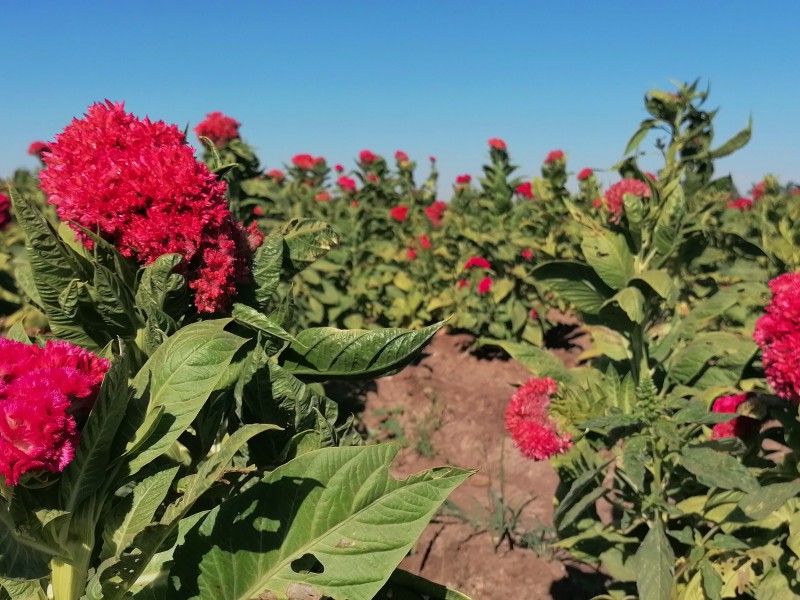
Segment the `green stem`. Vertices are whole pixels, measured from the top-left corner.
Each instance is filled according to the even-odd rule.
[[[90,545],[84,543],[72,553],[71,561],[67,562],[61,558],[52,558],[51,565],[53,596],[54,600],[78,600],[84,595],[88,574],[88,570],[92,549]]]

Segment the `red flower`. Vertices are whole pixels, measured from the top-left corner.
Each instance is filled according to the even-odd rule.
[[[11,213],[10,211],[11,207],[10,198],[4,194],[0,193],[0,231],[4,230],[10,225],[11,221]]]
[[[459,279],[457,283],[457,289],[461,289],[469,286],[469,282],[463,279]]]
[[[611,214],[613,221],[618,222],[622,214],[624,206],[624,195],[629,194],[641,197],[650,197],[651,191],[649,187],[645,182],[635,179],[630,178],[621,180],[610,187],[605,193],[605,200],[606,206]]]
[[[47,142],[39,141],[35,141],[30,144],[28,150],[28,154],[34,156],[41,157],[42,153],[50,151],[50,146]]]
[[[564,160],[564,152],[561,150],[554,150],[549,152],[545,159],[545,164],[552,164],[556,162]]]
[[[379,178],[374,174],[369,173],[366,177],[366,179],[372,183],[376,183],[375,184],[379,183]]]
[[[795,196],[800,195],[800,187],[793,187],[790,193],[792,195],[790,196]]]
[[[49,342],[44,348],[0,338],[0,470],[8,485],[16,485],[23,474],[34,471],[61,472],[73,458],[78,442],[78,434],[75,414],[84,414],[91,409],[104,376],[110,366],[109,362],[83,349],[63,341]]]
[[[416,259],[417,255],[416,251],[413,249],[408,249],[406,255],[408,260],[412,260]]]
[[[419,238],[420,243],[420,247],[423,249],[429,249],[432,247],[431,242],[429,236],[425,235],[421,235]]]
[[[277,169],[273,169],[265,173],[267,174],[265,175],[273,179],[278,182],[282,180],[285,176],[283,172]]]
[[[463,174],[465,175],[461,175],[457,176],[456,181],[457,184],[469,184],[471,181],[471,175],[467,174]]]
[[[532,308],[529,313],[530,318],[533,320],[539,319],[538,318],[538,314],[536,310]]]
[[[498,150],[505,151],[507,147],[505,141],[499,138],[492,138],[488,140],[488,145],[492,148]]]
[[[516,191],[519,195],[527,199],[533,199],[534,195],[532,191],[532,182],[526,182],[517,186]]]
[[[355,208],[359,206],[359,202],[356,200],[355,200],[351,202],[351,206]]]
[[[433,163],[435,163],[437,159],[436,158],[435,156],[429,156],[429,161]]]
[[[654,183],[657,182],[657,177],[654,173],[650,172],[645,172],[644,175]]]
[[[593,172],[594,171],[590,168],[583,168],[577,175],[577,179],[582,181],[587,179],[592,176]]]
[[[477,289],[477,293],[481,295],[487,294],[491,289],[493,281],[490,277],[484,277],[479,281]]]
[[[356,181],[353,179],[345,176],[341,176],[337,181],[338,185],[341,187],[344,192],[353,193],[356,191]]]
[[[292,159],[292,163],[297,167],[303,170],[308,171],[313,170],[315,166],[319,161],[325,159],[320,159],[316,158],[309,154],[297,154]]]
[[[394,155],[397,162],[401,163],[405,163],[409,162],[409,158],[407,154],[401,150],[397,150]]]
[[[206,119],[198,124],[194,130],[198,137],[206,137],[218,148],[223,146],[231,140],[239,137],[238,129],[240,123],[218,111],[206,114]]]
[[[752,194],[753,200],[759,200],[764,197],[767,193],[767,181],[761,181],[753,186],[752,190]]]
[[[532,378],[517,389],[510,401],[505,414],[506,428],[509,432],[515,444],[526,457],[536,460],[544,460],[563,453],[572,446],[571,436],[567,433],[561,432],[556,424],[550,417],[548,411],[551,401],[551,396],[557,392],[557,383],[551,378]]]
[[[523,249],[521,253],[522,257],[529,262],[532,258],[534,253],[531,249]]]
[[[391,217],[395,220],[399,222],[403,222],[406,220],[409,209],[407,206],[401,206],[403,205],[392,208],[389,212]]]
[[[265,212],[262,206],[255,206],[252,210],[252,214],[256,216],[263,216],[264,212]]]
[[[729,201],[726,207],[738,210],[743,212],[751,210],[753,207],[753,199],[743,197],[738,199]]]
[[[778,396],[796,403],[800,403],[800,337],[800,273],[786,273],[772,280],[769,285],[773,296],[763,315],[755,323],[754,339],[762,349],[762,358],[767,380]]]
[[[436,201],[423,211],[431,223],[437,228],[441,226],[443,217],[447,207],[447,203],[443,201]]]
[[[344,171],[344,167],[340,164],[336,164],[334,167],[335,171],[340,173]]]
[[[485,258],[476,256],[468,259],[464,266],[464,269],[477,268],[490,269],[491,267],[490,263]]]
[[[40,175],[42,187],[63,221],[73,221],[90,230],[98,232],[116,246],[124,256],[135,257],[141,264],[149,264],[163,254],[178,253],[184,257],[182,269],[195,293],[195,304],[199,312],[210,313],[226,310],[236,293],[236,284],[249,279],[249,236],[232,217],[225,198],[226,184],[195,159],[192,148],[186,144],[183,133],[174,125],[139,119],[125,112],[122,104],[108,102],[91,106],[83,119],[76,119],[59,135],[43,158],[46,168]],[[92,241],[79,234],[85,245],[91,247]]]
[[[749,417],[741,416],[733,419],[727,422],[715,424],[712,429],[712,439],[717,439],[727,437],[743,437],[751,431],[757,425],[758,421]],[[748,392],[735,395],[728,395],[717,398],[712,405],[712,411],[719,413],[736,413],[738,406],[747,400],[749,396]]]
[[[602,207],[603,201],[603,199],[601,198],[596,198],[592,203],[592,205],[594,208],[598,208]]]
[[[328,201],[331,199],[330,193],[324,191],[319,193],[315,196],[315,200],[319,202],[323,202]]]
[[[359,155],[359,160],[361,163],[366,165],[375,162],[379,157],[369,150],[362,150]]]

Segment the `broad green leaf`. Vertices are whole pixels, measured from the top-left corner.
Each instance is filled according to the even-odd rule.
[[[286,250],[283,254],[284,258],[283,267],[291,274],[297,273],[319,258],[323,256],[331,249],[339,244],[339,236],[328,223],[314,219],[293,219],[281,228],[280,233],[282,234]]]
[[[373,330],[341,330],[327,327],[306,329],[296,336],[296,343],[291,343],[280,356],[281,367],[298,377],[319,379],[379,377],[398,370],[413,360],[445,322],[441,322],[419,330],[396,329],[392,328]]]
[[[572,377],[564,366],[562,360],[547,350],[522,342],[516,342],[483,338],[479,338],[479,344],[497,346],[504,350],[516,361],[523,365],[538,377],[550,377],[561,382],[570,381]]]
[[[752,119],[750,119],[746,128],[740,131],[720,146],[708,153],[708,158],[713,159],[717,159],[731,154],[745,145],[750,141],[752,130]]]
[[[374,598],[447,495],[468,476],[470,472],[449,468],[427,471],[398,482],[389,475],[389,467],[398,450],[392,444],[362,447],[331,448],[307,453],[279,467],[249,489],[212,510],[199,526],[187,535],[186,543],[177,550],[170,580],[169,599],[248,600],[271,593],[277,598],[326,596],[338,600],[369,600]]]
[[[4,512],[0,516],[0,577],[17,580],[31,580],[42,579],[50,574],[49,562],[52,557],[38,548],[41,544],[24,536],[17,534],[16,529],[6,508],[2,508]]]
[[[296,338],[283,329],[278,323],[273,321],[270,317],[244,304],[235,303],[231,314],[234,320],[256,331],[259,331],[275,338],[298,345],[302,345]]]
[[[698,401],[690,401],[687,406],[681,409],[672,416],[672,422],[679,424],[715,424],[729,421],[737,417],[736,413],[726,413],[712,412],[705,403]]]
[[[7,339],[27,344],[32,343],[21,321],[17,321],[5,334],[4,337]]]
[[[662,521],[657,521],[652,524],[648,533],[636,553],[637,589],[641,600],[671,600],[674,587],[673,572],[674,554],[664,531]]]
[[[262,308],[266,307],[279,285],[283,259],[284,240],[282,235],[277,233],[267,237],[256,251],[253,258],[252,276],[256,286],[255,291],[256,300]]]
[[[615,303],[623,310],[631,321],[639,324],[643,323],[645,318],[645,298],[641,291],[635,287],[626,287],[604,303],[608,305]]]
[[[758,482],[749,470],[733,457],[707,448],[686,448],[681,453],[681,464],[691,473],[696,476],[701,483],[709,487],[717,487],[728,490],[738,489],[747,492],[754,492],[760,489]]]
[[[632,281],[641,281],[645,283],[663,299],[671,299],[677,291],[677,289],[669,273],[665,270],[651,270],[643,273],[639,273],[634,276]]]
[[[401,569],[395,569],[388,581],[375,597],[375,600],[470,600],[470,598],[463,594]]]
[[[624,236],[608,231],[601,232],[590,232],[582,239],[581,246],[587,262],[607,285],[613,289],[620,290],[626,286],[634,273],[634,261]]]
[[[611,458],[591,469],[586,471],[573,481],[568,491],[562,499],[554,511],[553,520],[557,527],[561,527],[560,522],[568,512],[577,503],[585,496],[591,493],[590,489],[592,486],[599,487],[603,487],[599,482],[599,478],[603,470],[611,461]]]
[[[0,578],[0,599],[5,600],[44,600],[47,598],[46,591],[39,581],[18,581]]]
[[[800,482],[785,482],[768,485],[747,494],[739,501],[738,506],[747,516],[756,521],[764,519],[780,508],[790,499],[800,494]]]
[[[703,590],[706,596],[710,600],[720,600],[723,583],[722,579],[713,566],[708,560],[704,560],[701,565],[700,570],[702,577]]]
[[[609,288],[591,267],[582,263],[567,261],[552,261],[536,267],[533,271],[535,277],[556,294],[568,302],[577,310],[589,314],[596,314],[600,311],[607,299],[613,295],[613,290]]]

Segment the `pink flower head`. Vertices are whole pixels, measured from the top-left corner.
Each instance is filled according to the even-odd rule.
[[[416,259],[417,255],[417,254],[416,250],[412,249],[408,249],[406,255],[408,260],[412,260]]]
[[[392,208],[389,212],[391,217],[395,220],[399,222],[404,222],[407,218],[409,207],[403,205]]]
[[[252,214],[258,217],[263,216],[265,212],[262,206],[254,206],[252,210]]]
[[[369,150],[362,150],[359,155],[359,162],[366,165],[371,164],[377,160],[379,157]]]
[[[366,179],[370,182],[375,184],[379,183],[379,179],[375,174],[369,173],[371,174],[367,174]]]
[[[281,170],[273,169],[265,173],[266,175],[277,182],[279,182],[284,179],[285,175]]]
[[[11,211],[10,213],[11,205],[10,199],[7,195],[0,193],[0,231],[4,230],[10,225],[11,221]]]
[[[624,195],[629,194],[644,198],[651,196],[651,191],[649,187],[645,182],[636,179],[628,178],[620,181],[611,186],[604,194],[606,206],[612,216],[613,221],[618,222],[622,214],[624,206]]]
[[[344,167],[340,164],[336,164],[334,167],[334,170],[339,173],[341,173],[344,171]]]
[[[538,314],[536,310],[532,308],[529,313],[529,315],[530,319],[534,320],[538,319]]]
[[[443,201],[436,201],[423,211],[429,220],[436,228],[440,227],[447,207],[447,203]]]
[[[577,179],[581,181],[583,181],[589,178],[593,175],[593,170],[590,168],[583,168],[577,175]]]
[[[194,130],[198,137],[206,137],[218,148],[223,146],[230,141],[239,137],[238,129],[240,125],[236,120],[223,114],[222,112],[217,111],[207,114],[205,120],[199,123]]]
[[[469,184],[471,181],[471,175],[467,174],[463,174],[465,175],[461,175],[457,176],[456,181],[457,184]]]
[[[777,395],[800,405],[800,335],[800,273],[786,273],[774,279],[769,283],[772,294],[771,302],[765,309],[765,314],[760,317],[756,323],[754,334],[754,339],[762,350],[762,360],[766,374],[766,379]]]
[[[35,141],[30,144],[28,150],[28,154],[34,156],[41,157],[42,153],[50,151],[50,146],[47,142],[39,141]]]
[[[314,169],[315,165],[318,164],[318,159],[309,154],[298,154],[293,157],[292,160],[293,165],[305,171],[309,171]]]
[[[593,200],[592,205],[595,208],[601,208],[603,204],[603,199],[601,198],[595,198],[595,200]]]
[[[110,365],[108,361],[67,342],[49,342],[44,348],[0,338],[0,471],[8,485],[16,485],[23,474],[34,471],[61,472],[73,458],[78,442],[77,424],[74,415],[88,411],[96,398],[101,383]]]
[[[421,235],[419,238],[420,246],[423,249],[430,249],[432,246],[429,236],[425,235]]]
[[[126,112],[122,103],[92,104],[84,118],[73,120],[56,139],[42,159],[46,167],[41,173],[41,186],[63,221],[73,221],[111,241],[125,257],[134,257],[142,264],[149,264],[165,253],[179,253],[184,259],[181,268],[195,294],[195,305],[200,313],[226,311],[236,293],[237,284],[249,280],[249,260],[252,250],[248,245],[248,235],[232,217],[225,197],[226,185],[196,159],[182,132],[175,126],[138,118]],[[92,241],[78,233],[86,247],[92,247]]]
[[[331,200],[331,196],[328,192],[324,191],[317,194],[316,193],[315,200],[318,202],[323,202]]]
[[[482,257],[475,256],[468,259],[464,266],[464,269],[478,268],[487,269],[491,268],[489,261]]]
[[[506,144],[505,141],[499,138],[490,138],[488,142],[489,147],[497,150],[504,151],[508,148]]]
[[[519,195],[527,199],[533,199],[534,195],[532,191],[532,182],[525,182],[517,186],[516,191]]]
[[[351,206],[355,208],[357,208],[359,206],[359,202],[356,200],[355,200],[351,202]]]
[[[431,155],[430,157],[429,155],[429,160],[431,163],[435,163],[437,161],[436,157]]]
[[[469,286],[469,282],[467,280],[463,279],[459,279],[457,283],[457,289],[462,289]]]
[[[490,292],[493,282],[493,280],[489,277],[484,277],[479,281],[477,289],[477,293],[480,295],[484,295]]]
[[[727,203],[727,207],[738,210],[743,212],[751,210],[753,207],[753,200],[749,198],[742,197],[735,200],[732,200]]]
[[[505,414],[506,428],[509,432],[515,444],[525,456],[534,460],[544,460],[563,453],[572,446],[572,437],[567,433],[559,431],[558,426],[550,417],[548,411],[552,396],[557,390],[557,383],[551,378],[532,378],[517,389],[510,401]]]
[[[354,179],[344,176],[340,176],[337,181],[338,184],[344,192],[350,193],[354,193],[356,190],[356,182]]]
[[[400,150],[399,150],[394,153],[395,158],[398,163],[408,163],[409,159],[408,155],[404,152]]]
[[[534,252],[530,249],[524,249],[521,251],[521,255],[526,261],[530,261],[532,259]]]
[[[716,439],[728,437],[743,437],[754,429],[758,422],[757,420],[744,416],[739,416],[727,422],[715,424],[712,430],[712,439]],[[738,406],[747,400],[749,396],[748,392],[735,395],[728,395],[717,398],[712,405],[712,411],[719,413],[736,413]]]
[[[753,186],[752,190],[752,194],[753,200],[759,200],[764,197],[767,193],[767,181],[761,181]]]
[[[559,149],[553,150],[548,153],[545,159],[545,164],[552,164],[561,161],[563,161],[565,156],[563,151]]]

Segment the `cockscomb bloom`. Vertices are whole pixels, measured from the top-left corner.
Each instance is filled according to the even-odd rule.
[[[477,293],[480,295],[484,295],[490,292],[491,288],[493,284],[493,280],[489,277],[483,277],[479,282],[477,288]]]
[[[752,418],[744,416],[740,416],[726,422],[715,424],[712,429],[712,439],[716,439],[728,437],[743,437],[753,430],[757,426],[758,421]],[[728,395],[717,398],[712,405],[712,411],[719,413],[736,413],[739,406],[749,398],[749,393],[741,393],[743,394]]]
[[[356,182],[354,179],[344,176],[338,178],[337,182],[338,184],[344,192],[353,193],[356,191]]]
[[[545,460],[553,456],[563,453],[572,446],[572,438],[568,433],[562,432],[548,414],[551,398],[557,391],[557,384],[552,378],[531,378],[516,391],[511,398],[505,413],[505,425],[518,449],[527,457],[536,460]]]
[[[592,176],[593,172],[594,171],[590,168],[583,168],[577,175],[577,179],[581,181],[588,179]]]
[[[281,170],[273,169],[265,173],[266,176],[269,177],[278,182],[284,179],[285,175]]]
[[[317,194],[316,193],[315,199],[316,201],[321,202],[330,201],[331,197],[330,193],[324,191]]]
[[[379,183],[379,179],[375,174],[369,173],[371,174],[367,174],[366,179],[370,182],[375,184]]]
[[[487,143],[490,147],[494,149],[503,151],[507,149],[507,145],[506,145],[505,141],[499,138],[490,138]]]
[[[359,154],[359,162],[366,165],[371,164],[377,160],[379,157],[369,150],[362,150]]]
[[[768,190],[766,181],[761,181],[753,186],[751,194],[754,200],[759,200],[766,195]]]
[[[39,141],[35,141],[30,144],[28,150],[28,154],[34,156],[41,157],[42,153],[50,151],[50,146],[47,142]]]
[[[521,251],[521,255],[526,261],[530,261],[532,259],[533,255],[534,254],[532,249],[524,249]]]
[[[204,164],[197,161],[182,132],[175,126],[138,118],[126,112],[123,104],[108,102],[91,105],[83,119],[76,119],[61,132],[42,159],[46,168],[40,173],[41,185],[62,220],[74,222],[110,241],[124,255],[146,265],[167,253],[179,253],[184,260],[180,268],[195,293],[195,305],[200,313],[226,311],[236,293],[237,284],[249,280],[249,259],[252,253],[251,243],[259,243],[263,237],[253,224],[247,232],[232,217],[225,198],[226,186]],[[78,236],[88,248],[94,246],[89,238],[78,232]]]
[[[534,320],[538,319],[538,312],[535,310],[537,309],[531,308],[529,314],[530,319]]]
[[[261,206],[254,206],[252,210],[252,214],[255,216],[259,217],[264,215],[265,213],[264,208]]]
[[[527,199],[533,199],[534,195],[532,191],[532,182],[525,182],[517,186],[516,191],[519,195]]]
[[[749,198],[742,197],[734,200],[731,200],[727,203],[727,207],[738,210],[743,212],[751,210],[753,207],[753,200]]]
[[[389,212],[390,216],[395,220],[399,222],[404,222],[407,218],[409,207],[403,205],[392,208]]]
[[[45,471],[56,473],[62,471],[74,457],[79,438],[76,416],[83,417],[91,408],[110,363],[83,349],[62,341],[49,341],[44,348],[38,346],[0,338],[0,471],[8,485],[16,485],[24,473]]]
[[[199,123],[194,130],[198,137],[207,137],[218,148],[222,147],[230,141],[239,137],[238,129],[241,124],[234,119],[225,115],[222,112],[216,111],[207,114],[205,120]]]
[[[607,209],[612,216],[613,221],[618,222],[622,214],[624,206],[624,195],[629,194],[641,197],[650,197],[651,191],[649,187],[645,182],[636,179],[628,178],[620,181],[611,186],[605,193],[604,197]]]
[[[429,220],[436,228],[440,227],[447,207],[447,203],[443,201],[435,201],[423,211]]]
[[[406,255],[408,260],[412,260],[416,259],[417,255],[417,254],[416,250],[412,249],[408,249]]]
[[[408,163],[409,159],[408,155],[404,152],[400,150],[399,150],[395,152],[394,156],[397,162],[402,164],[404,163]]]
[[[344,169],[343,165],[339,164],[337,164],[334,166],[334,170],[339,173],[343,172],[344,170]]]
[[[766,379],[777,395],[796,404],[800,403],[800,334],[800,273],[786,273],[772,280],[769,285],[772,293],[771,303],[765,308],[765,314],[758,319],[755,326],[754,339],[761,349]]]
[[[565,155],[563,151],[559,149],[553,150],[548,153],[545,159],[545,164],[552,164],[556,162],[564,160]]]
[[[472,257],[467,260],[464,266],[464,270],[465,269],[477,268],[488,269],[492,268],[489,262],[486,258],[475,256],[477,257]]]
[[[432,246],[429,236],[425,235],[421,235],[419,238],[420,246],[423,249],[430,249]]]
[[[435,163],[437,160],[435,156],[431,155],[430,157],[429,155],[429,160],[431,163]]]
[[[463,174],[465,175],[461,175],[457,176],[456,181],[457,184],[469,184],[471,181],[471,175],[467,174]]]
[[[4,230],[10,225],[11,221],[11,211],[10,213],[11,205],[10,199],[7,195],[0,193],[0,231]]]
[[[462,289],[469,286],[469,282],[468,281],[463,279],[459,279],[456,285],[457,289]]]
[[[316,157],[316,158],[309,154],[297,154],[292,159],[292,164],[297,167],[303,170],[308,171],[314,170],[315,166],[325,160],[321,157]]]

